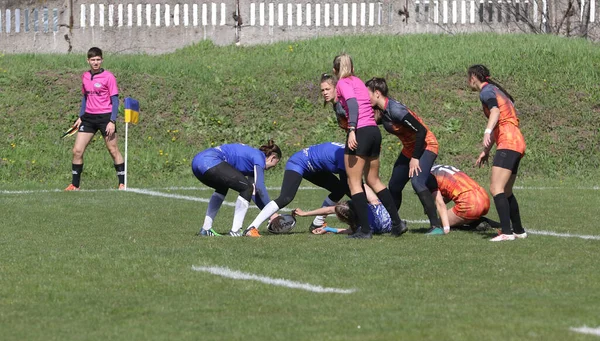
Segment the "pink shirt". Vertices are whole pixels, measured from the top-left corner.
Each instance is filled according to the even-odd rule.
[[[367,88],[362,80],[355,76],[350,76],[339,80],[336,85],[337,97],[346,112],[346,115],[349,120],[348,107],[346,101],[349,99],[354,98],[357,100],[359,112],[358,115],[357,129],[368,126],[376,126],[373,109],[371,106],[370,101],[369,93]]]
[[[82,75],[82,91],[84,95],[87,95],[86,107],[85,112],[89,114],[102,114],[111,113],[112,109],[111,99],[110,97],[114,95],[118,95],[118,89],[115,76],[110,71],[103,70],[93,76],[89,70]]]

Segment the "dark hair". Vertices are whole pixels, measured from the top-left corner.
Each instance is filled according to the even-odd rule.
[[[388,97],[388,92],[389,90],[385,79],[381,78],[373,77],[364,84],[372,92],[379,91],[384,97]],[[373,107],[374,115],[375,120],[377,125],[381,124],[383,113],[382,115],[382,110],[377,107]]]
[[[93,47],[88,50],[87,57],[89,59],[94,57],[98,57],[102,58],[103,57],[101,49],[97,47]]]
[[[480,64],[476,64],[468,68],[468,76],[470,77],[474,75],[481,82],[487,82],[496,86],[500,90],[514,103],[514,99],[500,84],[495,81],[491,79],[490,70],[485,66]]]
[[[275,153],[280,160],[282,157],[282,153],[280,148],[275,144],[273,139],[269,139],[266,145],[262,145],[259,149],[261,151],[265,154],[266,157],[269,157]]]
[[[335,207],[335,213],[338,219],[344,223],[348,224],[352,230],[356,230],[357,226],[356,222],[357,218],[353,209],[352,203],[349,199],[348,201],[338,203]]]
[[[384,97],[388,97],[388,87],[385,79],[381,78],[373,77],[365,83],[365,86],[372,92],[379,91]]]

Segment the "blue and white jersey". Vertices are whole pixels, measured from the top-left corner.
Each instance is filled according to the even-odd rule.
[[[303,175],[307,173],[327,172],[336,174],[345,173],[344,156],[344,144],[332,142],[327,142],[320,144],[311,146],[300,151],[292,155],[286,164],[285,170],[291,170]]]
[[[374,234],[390,233],[392,224],[390,215],[382,204],[374,205],[370,203],[368,205],[369,209],[368,216],[371,229]]]
[[[266,166],[266,157],[263,152],[255,148],[242,144],[227,144],[216,147],[207,149],[197,154],[192,161],[192,169],[195,175],[199,174],[203,175],[210,169],[223,162],[226,162],[245,176],[252,176],[254,181],[255,189],[253,199],[259,208],[261,209],[270,201],[264,181],[264,173]]]
[[[227,144],[216,147],[207,149],[197,154],[194,158],[192,164],[193,168],[199,170],[202,175],[209,169],[217,165],[222,162],[226,162],[246,176],[250,175],[254,175],[254,166],[258,166],[264,170],[266,166],[266,158],[263,152],[255,148],[242,144]]]

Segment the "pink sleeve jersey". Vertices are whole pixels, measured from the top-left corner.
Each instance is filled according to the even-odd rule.
[[[118,89],[115,76],[110,72],[102,69],[99,73],[92,75],[90,71],[85,72],[82,76],[82,93],[87,96],[86,107],[85,112],[89,114],[102,114],[111,113],[112,109],[111,96],[118,95]]]
[[[347,100],[354,97],[357,101],[359,111],[358,116],[357,129],[368,126],[376,126],[373,110],[370,103],[370,99],[367,87],[365,86],[363,81],[354,76],[343,78],[337,82],[336,88],[338,99],[346,112],[347,117],[349,118],[348,113]]]

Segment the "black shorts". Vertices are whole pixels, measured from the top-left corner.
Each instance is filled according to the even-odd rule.
[[[355,133],[358,146],[355,150],[350,150],[348,146],[348,136],[346,140],[345,153],[347,155],[352,155],[368,157],[379,157],[380,154],[382,137],[378,126],[368,126],[357,129]]]
[[[512,171],[512,174],[517,174],[521,159],[521,153],[512,150],[504,149],[500,149],[496,151],[493,162],[493,166],[494,166],[510,170]]]
[[[81,124],[79,127],[79,132],[91,133],[95,134],[99,129],[103,137],[107,136],[106,132],[106,128],[109,122],[111,117],[111,113],[101,114],[91,114],[85,113],[81,118]],[[117,132],[115,124],[115,133]]]

